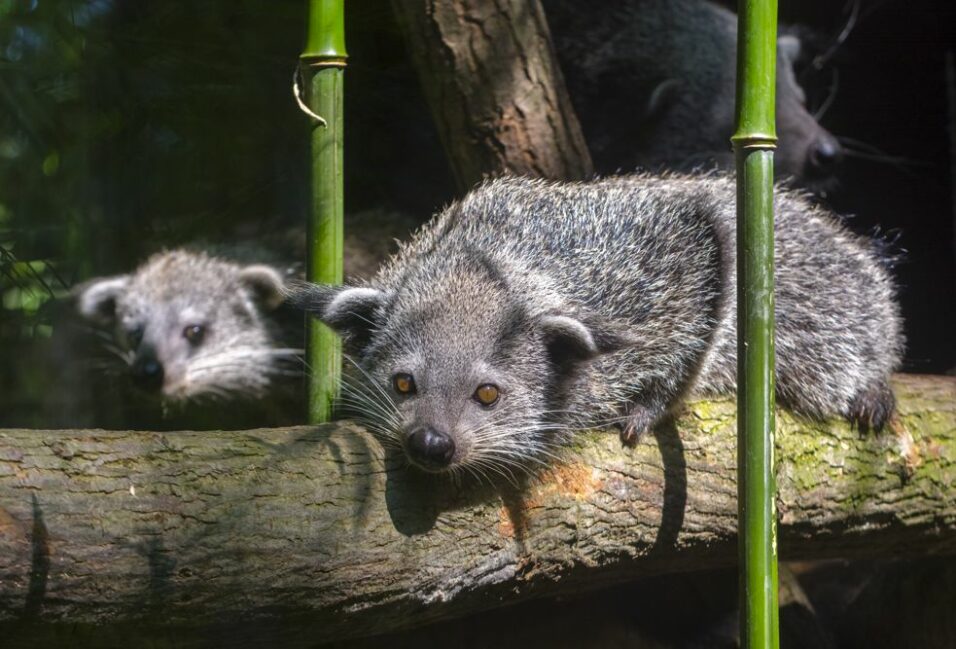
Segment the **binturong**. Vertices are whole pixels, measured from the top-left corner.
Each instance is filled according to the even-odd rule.
[[[736,361],[735,234],[735,182],[725,176],[633,175],[586,182],[560,183],[511,177],[486,182],[443,211],[396,254],[371,281],[359,286],[299,286],[293,300],[342,335],[360,380],[343,385],[345,402],[358,406],[376,432],[403,449],[411,463],[427,471],[512,472],[545,463],[559,451],[575,429],[616,426],[629,443],[667,416],[687,396],[731,393],[735,388]],[[776,196],[776,385],[778,402],[815,419],[838,414],[865,428],[882,428],[895,407],[888,376],[898,365],[904,344],[893,282],[875,242],[852,234],[834,216],[792,192],[778,188]]]
[[[223,402],[263,399],[275,389],[275,382],[289,372],[289,363],[298,359],[301,350],[283,347],[280,328],[274,313],[284,301],[284,274],[268,264],[244,264],[198,250],[177,249],[155,254],[130,274],[94,279],[76,288],[76,304],[81,316],[113,331],[112,348],[126,369],[133,386],[173,407],[201,401]]]
[[[703,0],[621,0],[604,4],[601,11],[586,11],[582,0],[545,0],[544,5],[571,96],[598,170],[603,171],[640,167],[688,170],[703,166],[735,167],[729,140],[734,131],[737,30],[737,16],[720,5]],[[775,173],[822,194],[833,188],[843,153],[839,140],[819,123],[797,78],[797,64],[808,56],[796,30],[784,28],[777,40],[775,103],[776,127],[780,139],[774,158]]]

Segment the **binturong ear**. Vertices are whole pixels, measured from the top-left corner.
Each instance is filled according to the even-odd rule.
[[[557,367],[567,370],[598,356],[622,349],[630,343],[627,337],[615,331],[606,323],[601,322],[599,318],[589,317],[582,319],[570,316],[549,314],[539,317],[538,324],[551,361]]]
[[[662,117],[677,101],[681,92],[681,83],[676,79],[666,79],[655,86],[648,98],[645,108],[644,115],[644,120],[653,120]]]
[[[82,317],[99,324],[108,324],[114,320],[117,300],[125,291],[129,281],[129,275],[95,279],[78,286],[75,290],[77,297],[77,309]]]
[[[266,265],[250,265],[240,270],[240,280],[245,287],[249,289],[257,304],[261,305],[266,311],[272,311],[279,307],[286,299],[286,294],[284,290],[284,281],[282,275],[275,269]]]
[[[348,338],[350,343],[362,346],[368,341],[372,330],[377,324],[377,312],[385,302],[385,293],[377,289],[366,287],[349,287],[320,285],[297,281],[287,292],[290,304],[307,312],[340,334]]]
[[[799,60],[802,52],[802,45],[799,37],[793,34],[783,34],[777,38],[777,45],[779,53],[785,57],[791,64]]]

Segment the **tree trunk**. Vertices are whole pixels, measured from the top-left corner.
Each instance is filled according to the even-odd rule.
[[[554,179],[581,179],[592,175],[591,159],[566,89],[552,46],[547,22],[538,0],[393,0],[393,7],[401,25],[459,187],[466,190],[487,175],[500,175],[503,171]]]
[[[562,463],[522,488],[463,485],[410,470],[397,458],[387,457],[365,432],[344,421],[319,427],[231,432],[0,431],[0,637],[17,639],[19,647],[46,642],[94,647],[149,638],[152,647],[213,638],[230,646],[309,646],[336,638],[383,633],[543,595],[577,592],[653,573],[725,566],[736,561],[736,442],[733,399],[693,403],[676,423],[623,450],[615,434],[582,432]],[[813,423],[780,413],[777,442],[781,558],[870,557],[956,552],[956,378],[900,376],[895,381],[901,416],[881,435],[863,435],[841,422]]]

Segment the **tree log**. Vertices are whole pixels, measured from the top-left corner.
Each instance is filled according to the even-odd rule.
[[[147,636],[154,647],[164,638],[177,646],[190,646],[186,639],[215,638],[233,647],[268,642],[283,646],[313,646],[321,641],[392,631],[534,597],[601,587],[646,574],[731,565],[736,557],[736,439],[732,398],[691,403],[674,423],[624,450],[614,434],[581,432],[564,461],[521,487],[459,484],[405,468],[400,458],[387,456],[368,434],[348,422],[320,426],[231,433],[0,430],[0,637],[19,639],[21,647],[68,639],[71,646],[100,646]],[[779,413],[777,442],[780,554],[783,559],[814,559],[837,556],[869,557],[956,553],[956,378],[901,376],[895,380],[900,412],[889,431],[865,436],[842,422],[814,423]]]
[[[487,175],[500,175],[503,171],[554,179],[581,179],[592,175],[591,159],[556,60],[545,15],[538,0],[393,0],[393,7],[398,18],[459,187],[466,190]]]

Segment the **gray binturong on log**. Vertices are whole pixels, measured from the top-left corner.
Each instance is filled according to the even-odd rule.
[[[521,487],[459,484],[406,469],[398,458],[387,457],[370,435],[345,421],[319,427],[233,432],[0,431],[0,635],[13,646],[132,646],[147,637],[150,645],[309,646],[344,637],[382,633],[535,597],[596,588],[647,574],[730,565],[735,560],[736,509],[734,409],[732,398],[692,403],[674,423],[641,440],[634,449],[622,449],[616,434],[582,433],[564,462]],[[956,378],[900,376],[895,381],[900,413],[888,431],[866,436],[840,422],[814,423],[780,413],[777,447],[781,557],[789,560],[956,552]]]

